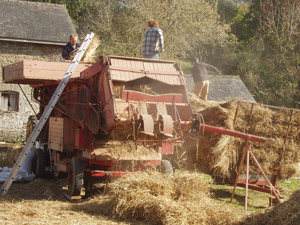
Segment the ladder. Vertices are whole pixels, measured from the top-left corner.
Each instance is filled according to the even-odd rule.
[[[80,61],[94,36],[94,32],[86,36],[75,56],[69,66],[67,70],[50,100],[33,131],[27,141],[23,149],[15,163],[11,172],[9,176],[4,183],[0,190],[0,193],[3,197],[7,193],[19,170],[24,161],[33,145],[35,141],[39,135],[46,122],[60,97],[70,78],[77,67]]]

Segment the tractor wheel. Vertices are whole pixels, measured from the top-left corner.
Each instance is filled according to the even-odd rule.
[[[36,177],[40,178],[44,178],[45,176],[45,172],[47,157],[46,153],[47,154],[44,150],[39,148],[35,150],[35,156],[32,163],[32,169],[36,176]]]
[[[161,165],[161,172],[167,174],[173,174],[173,168],[170,162],[171,161],[166,160],[162,160]]]
[[[70,196],[79,196],[83,187],[84,183],[84,163],[82,159],[82,158],[77,157],[73,157],[69,166],[68,175],[68,188]]]

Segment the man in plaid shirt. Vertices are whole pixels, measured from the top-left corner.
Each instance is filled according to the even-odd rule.
[[[158,28],[158,23],[156,20],[152,19],[148,22],[148,24],[150,28],[145,34],[144,36],[143,49],[142,53],[144,58],[153,59],[159,59],[159,56],[158,53],[160,47],[160,52],[164,52],[164,45],[163,34],[162,30]]]

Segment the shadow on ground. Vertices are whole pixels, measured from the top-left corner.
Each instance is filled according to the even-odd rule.
[[[212,189],[212,191],[211,191],[215,199],[219,200],[220,201],[229,203],[231,198],[233,188],[232,186],[232,189]],[[235,193],[232,203],[234,205],[236,205],[244,207],[245,203],[245,196],[244,194],[240,194],[236,192]],[[266,207],[264,206],[258,206],[250,205],[248,201],[248,207],[251,207],[255,209],[266,209]],[[251,196],[248,197],[251,198]]]

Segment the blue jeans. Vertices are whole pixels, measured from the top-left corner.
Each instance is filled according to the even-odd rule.
[[[151,59],[155,59],[158,60],[159,58],[158,52],[157,54],[151,55],[143,55],[143,58]]]

